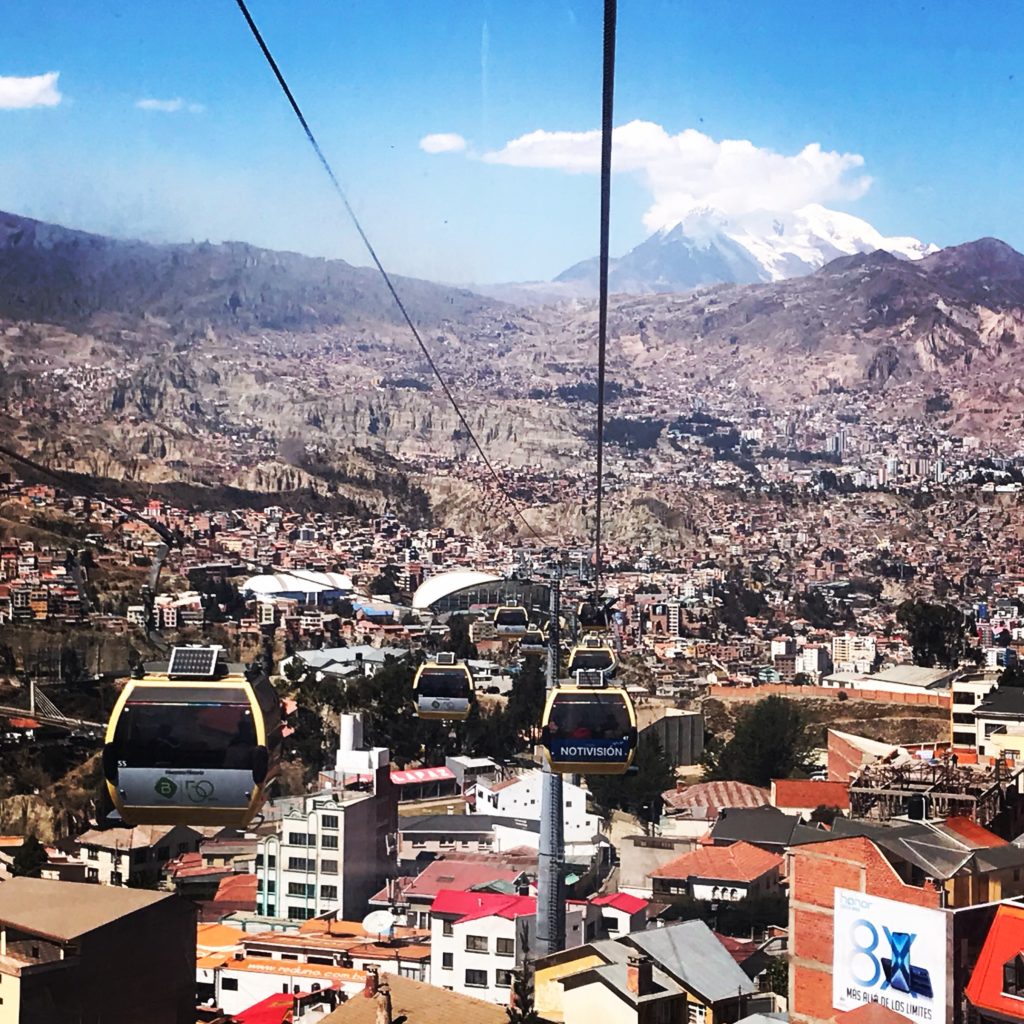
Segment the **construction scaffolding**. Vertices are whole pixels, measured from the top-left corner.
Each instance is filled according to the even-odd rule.
[[[850,784],[851,816],[855,819],[885,821],[902,817],[917,819],[964,816],[989,829],[1004,811],[1016,804],[1021,796],[1024,767],[1011,767],[1003,760],[990,765],[959,764],[954,754],[939,759],[923,760],[904,754],[895,759],[881,761],[864,767]]]

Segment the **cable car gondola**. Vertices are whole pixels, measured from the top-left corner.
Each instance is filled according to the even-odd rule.
[[[418,718],[461,721],[468,717],[474,692],[473,678],[468,666],[462,663],[457,663],[453,654],[445,652],[438,654],[435,660],[424,664],[418,669],[413,685]]]
[[[501,606],[496,609],[491,620],[498,635],[513,636],[521,636],[527,633],[530,627],[529,616],[525,607],[519,606]]]
[[[280,701],[265,672],[227,663],[222,647],[174,647],[167,666],[130,680],[120,695],[108,724],[102,767],[110,798],[123,820],[130,825],[153,824],[229,825],[241,829],[257,815],[278,772],[282,745]]]
[[[568,674],[571,679],[575,679],[578,671],[599,672],[604,679],[610,679],[614,676],[617,666],[617,656],[615,651],[609,643],[593,637],[586,637],[584,642],[571,650],[568,663]]]
[[[520,640],[519,651],[525,654],[529,654],[546,653],[548,644],[547,638],[543,630],[537,627],[530,627]]]
[[[612,628],[612,610],[617,598],[611,598],[603,602],[596,594],[578,603],[576,613],[577,623],[581,633],[600,632],[607,631]]]
[[[582,686],[577,683],[563,683],[549,692],[542,722],[542,743],[552,770],[559,773],[620,774],[625,772],[632,762],[637,742],[636,713],[632,702],[624,689],[595,686]]]

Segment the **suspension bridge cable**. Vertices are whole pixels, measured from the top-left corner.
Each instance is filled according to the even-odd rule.
[[[603,80],[602,88],[600,203],[599,298],[597,427],[594,583],[595,591],[599,596],[602,563],[603,452],[605,411],[605,376],[607,337],[610,204],[616,26],[617,0],[604,0]]]
[[[502,495],[525,526],[537,539],[544,539],[526,518],[520,506],[506,489],[500,476],[487,456],[422,338],[394,284],[378,255],[298,103],[280,68],[253,19],[244,0],[235,1],[315,153],[389,292],[445,395],[483,462],[495,480]]]

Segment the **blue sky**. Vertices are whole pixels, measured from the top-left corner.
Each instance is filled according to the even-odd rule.
[[[1022,116],[1024,6],[1002,2],[898,4],[706,2],[620,0],[616,125],[650,121],[670,141],[690,128],[708,137],[685,136],[712,159],[678,195],[672,161],[646,165],[642,146],[630,170],[616,175],[613,196],[613,253],[639,243],[666,209],[716,194],[720,141],[750,140],[749,156],[732,161],[731,195],[764,188],[766,161],[779,163],[778,203],[817,200],[867,219],[885,234],[908,234],[943,245],[991,234],[1024,249]],[[530,133],[588,132],[599,125],[600,3],[563,3],[252,0],[251,8],[387,266],[401,273],[462,282],[548,278],[597,250],[597,179],[593,173],[566,173],[575,153],[555,142],[541,156],[508,162],[508,143]],[[368,262],[231,0],[80,2],[9,0],[4,7],[0,79],[0,208],[91,230],[158,240],[237,238],[268,246]],[[809,180],[796,156],[809,145],[862,158],[862,164],[819,160]],[[432,133],[455,133],[466,142],[462,151],[427,154],[419,142]],[[54,72],[57,82],[18,82]],[[139,109],[140,99],[177,109]]]

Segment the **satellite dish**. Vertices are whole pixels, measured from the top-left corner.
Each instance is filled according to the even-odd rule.
[[[380,936],[389,934],[396,923],[396,917],[388,910],[378,910],[370,913],[360,922],[367,934]]]

